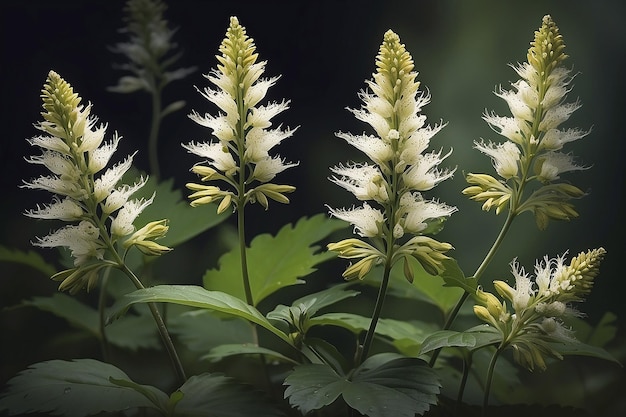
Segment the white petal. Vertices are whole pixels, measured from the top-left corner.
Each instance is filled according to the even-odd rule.
[[[74,259],[75,266],[79,266],[92,258],[102,259],[104,252],[104,245],[99,238],[99,229],[87,221],[82,221],[77,225],[66,226],[42,238],[37,238],[37,242],[33,242],[33,245],[43,247],[53,248],[54,247],[65,247],[69,248]]]
[[[268,89],[273,86],[280,77],[278,76],[270,78],[261,80],[256,83],[246,90],[246,94],[244,97],[244,102],[249,109],[255,106],[264,98],[266,94]]]
[[[373,161],[380,165],[382,165],[393,158],[393,151],[390,144],[382,140],[378,137],[370,135],[353,135],[349,133],[337,132],[336,136],[345,140],[351,145],[363,152]]]
[[[70,150],[68,145],[63,140],[58,137],[52,136],[38,136],[31,139],[27,139],[30,145],[37,146],[41,148],[53,151],[59,152],[65,155],[69,155]]]
[[[124,175],[130,168],[132,166],[133,158],[136,153],[130,155],[122,162],[110,168],[102,174],[99,178],[94,181],[94,197],[98,203],[104,200],[111,192]]]
[[[379,202],[383,202],[388,201],[387,185],[385,180],[377,166],[373,166],[366,164],[353,164],[346,166],[341,165],[331,168],[331,171],[340,177],[330,177],[331,181],[344,188],[356,196],[360,200],[375,200]]]
[[[30,163],[43,165],[54,174],[68,178],[79,178],[79,173],[72,160],[59,152],[51,151],[44,151],[42,155],[37,156],[33,156],[26,160]]]
[[[110,159],[116,150],[120,139],[121,139],[116,133],[114,136],[112,141],[106,143],[94,150],[89,153],[89,158],[88,167],[89,173],[94,174],[98,172],[104,168],[109,163]]]
[[[126,236],[134,232],[135,228],[133,224],[139,214],[148,206],[153,202],[155,194],[153,194],[150,199],[137,199],[128,201],[117,213],[111,224],[111,234],[115,236]]]
[[[234,175],[238,170],[237,164],[230,152],[220,143],[193,143],[183,144],[183,147],[192,153],[204,158],[207,158],[210,164],[215,168],[228,176]]]
[[[140,177],[139,181],[133,184],[132,186],[125,184],[118,188],[114,190],[109,194],[104,203],[101,204],[102,209],[105,214],[110,214],[117,210],[126,204],[131,195],[133,194],[145,185],[148,179],[147,177]]]
[[[337,218],[348,222],[354,225],[354,231],[359,235],[365,237],[375,237],[381,235],[381,225],[384,221],[383,213],[379,210],[373,208],[366,203],[364,203],[362,207],[347,209],[335,209],[329,208],[330,214]]]
[[[520,149],[512,142],[508,141],[500,144],[495,144],[490,141],[487,145],[483,142],[475,142],[475,148],[492,158],[492,162],[497,173],[504,178],[508,179],[517,175],[518,171],[518,166],[520,155]]]
[[[266,130],[255,126],[246,133],[245,148],[245,159],[254,163],[269,156],[268,153],[270,149],[277,145],[283,140],[293,135],[294,130],[282,130],[279,128],[271,130]]]
[[[215,117],[208,114],[204,116],[200,116],[197,112],[193,111],[189,116],[189,118],[202,126],[209,127],[217,138],[222,141],[231,141],[235,139],[235,132],[236,126],[230,122],[226,116],[222,115]]]
[[[289,108],[289,101],[283,101],[279,103],[275,102],[264,106],[255,107],[251,108],[247,118],[245,126],[248,127],[255,127],[266,128],[272,125],[270,121],[276,115]]]
[[[252,178],[260,182],[267,182],[274,178],[277,174],[287,169],[298,165],[298,163],[287,163],[278,156],[273,158],[268,157],[262,160],[258,161],[255,165],[253,172]]]
[[[35,210],[29,210],[25,212],[25,215],[29,217],[43,219],[57,219],[65,221],[74,221],[80,219],[84,212],[81,206],[77,204],[74,200],[67,198],[60,200],[57,197],[52,204],[41,207],[38,205]]]

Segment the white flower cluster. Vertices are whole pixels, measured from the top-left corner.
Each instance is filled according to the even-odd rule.
[[[539,228],[544,229],[549,219],[568,220],[578,215],[569,200],[583,196],[583,192],[575,186],[564,183],[554,183],[563,173],[587,169],[575,163],[573,154],[561,152],[565,144],[585,137],[590,132],[575,128],[561,128],[562,124],[568,120],[573,112],[581,106],[579,102],[565,102],[573,77],[570,69],[563,67],[562,62],[568,57],[563,52],[565,45],[557,27],[550,16],[545,16],[528,53],[528,61],[513,67],[520,79],[512,84],[512,90],[499,89],[495,94],[507,102],[512,117],[499,116],[493,113],[486,113],[483,118],[493,130],[508,140],[501,143],[475,141],[475,148],[489,156],[496,171],[502,181],[485,174],[467,174],[467,180],[471,185],[462,192],[472,199],[484,202],[483,209],[488,210],[495,207],[498,214],[509,204],[514,215],[528,210],[534,213]],[[543,187],[524,202],[521,198],[526,184],[534,180],[538,180]]]
[[[90,115],[92,105],[82,106],[80,97],[74,93],[72,87],[55,72],[50,71],[42,93],[45,120],[36,126],[46,134],[29,140],[30,144],[43,150],[40,155],[30,157],[27,162],[45,166],[52,174],[25,181],[23,187],[48,191],[53,194],[52,202],[24,212],[27,216],[42,219],[55,219],[78,223],[67,225],[43,237],[39,237],[33,244],[42,247],[69,247],[77,270],[86,267],[92,268],[90,263],[105,260],[105,253],[118,239],[127,237],[135,232],[134,222],[139,214],[153,201],[154,195],[150,198],[129,199],[133,194],[146,184],[147,178],[142,177],[132,185],[120,184],[123,176],[132,167],[133,155],[103,172],[117,148],[120,138],[116,133],[110,142],[105,142],[106,125],[96,126],[96,118]],[[76,274],[74,280],[62,283],[60,289],[68,288],[74,293],[85,284],[79,279],[81,274]],[[157,254],[170,249],[151,243]],[[138,236],[131,236],[124,242],[137,241]],[[95,276],[91,276],[89,287],[95,285]]]
[[[330,168],[334,175],[329,179],[353,194],[363,203],[361,207],[328,209],[333,216],[351,223],[359,236],[384,240],[387,248],[394,246],[394,242],[407,234],[420,235],[428,232],[430,224],[439,224],[457,209],[434,200],[425,200],[421,193],[432,189],[441,182],[453,176],[454,170],[437,168],[450,153],[444,154],[440,151],[425,153],[431,139],[444,125],[425,126],[425,116],[420,114],[422,107],[430,101],[427,94],[418,94],[419,82],[414,81],[417,73],[413,71],[413,61],[396,33],[389,31],[385,34],[376,63],[377,71],[367,83],[372,92],[362,91],[360,95],[364,105],[359,109],[349,109],[357,119],[367,123],[374,129],[375,135],[356,135],[339,131],[338,136],[367,155],[373,163],[351,163]],[[445,258],[444,252],[452,246],[431,240],[430,244],[438,243],[418,256],[414,240],[412,256],[416,256],[429,272],[436,273],[441,267],[440,261]],[[328,247],[345,254],[347,249],[341,242]],[[384,249],[380,251],[379,261],[387,256]],[[370,257],[372,251],[368,249],[362,257]]]
[[[187,184],[188,188],[196,192],[190,196],[193,205],[205,204],[221,200],[228,202],[219,206],[218,211],[225,211],[233,201],[237,205],[240,198],[250,202],[258,201],[267,208],[267,197],[280,202],[289,202],[283,194],[294,190],[292,186],[265,184],[247,192],[242,187],[253,182],[266,183],[274,179],[276,175],[288,168],[293,167],[298,163],[289,163],[279,156],[270,156],[269,151],[283,140],[293,135],[295,129],[270,128],[272,124],[271,119],[288,108],[289,101],[276,102],[265,105],[258,105],[279,77],[261,78],[265,70],[266,61],[258,62],[253,39],[248,36],[236,17],[231,17],[230,25],[220,48],[221,56],[217,56],[219,62],[218,67],[205,76],[217,89],[207,87],[201,92],[202,96],[219,108],[220,112],[216,115],[207,114],[203,116],[195,111],[189,115],[191,119],[200,125],[210,128],[217,141],[182,144],[190,152],[205,159],[208,165],[196,165],[193,170],[202,177],[202,181],[221,180],[231,184],[236,191],[223,191],[217,187],[198,184]]]

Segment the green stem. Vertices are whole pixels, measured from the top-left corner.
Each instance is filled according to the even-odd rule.
[[[238,232],[240,251],[242,277],[246,301],[250,306],[254,306],[254,301],[249,276],[247,261],[245,234],[244,202],[240,201],[237,208],[238,218]],[[240,189],[240,195],[244,194]]]
[[[157,87],[152,96],[152,113],[151,126],[148,145],[149,164],[151,174],[157,181],[160,177],[160,167],[158,159],[158,139],[161,117],[161,90]]]
[[[361,364],[367,357],[372,344],[376,328],[384,302],[390,277],[391,266],[391,258],[389,255],[386,261],[381,284],[379,289],[375,306],[370,325],[357,361],[357,366]]]
[[[458,392],[456,405],[457,409],[462,403],[463,396],[470,370],[472,365],[473,359],[473,352],[469,351],[464,359],[463,365],[463,373]]]
[[[506,219],[497,237],[489,251],[477,269],[473,276],[476,280],[478,282],[497,252],[516,215],[516,210],[512,206],[509,211]],[[466,291],[461,296],[454,308],[448,317],[444,325],[443,330],[448,330],[457,316],[462,306],[471,293]],[[433,353],[429,363],[431,367],[434,366],[439,354],[440,348]]]
[[[156,323],[160,335],[177,376],[181,383],[185,382],[187,378],[186,377],[185,372],[170,335],[160,313],[159,312],[155,303],[147,303],[151,313]],[[139,278],[123,263],[121,263],[120,268],[131,280],[137,289],[145,289]]]
[[[496,363],[499,356],[502,351],[503,351],[502,346],[499,346],[494,353],[492,357],[488,368],[487,379],[485,384],[483,402],[482,412],[482,416],[485,417],[487,413],[487,408],[489,400],[490,390],[493,378]]]
[[[106,333],[106,323],[107,319],[105,311],[106,301],[106,288],[108,281],[110,272],[110,268],[106,268],[103,274],[98,302],[99,324],[100,341],[103,359],[106,362],[110,362],[110,345]]]

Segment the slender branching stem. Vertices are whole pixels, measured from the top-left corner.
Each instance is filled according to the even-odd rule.
[[[104,362],[110,362],[110,347],[108,339],[106,333],[106,324],[107,318],[105,313],[106,301],[106,289],[109,277],[110,272],[110,268],[105,268],[102,278],[100,292],[98,300],[99,328],[99,332],[102,355]]]
[[[151,313],[155,321],[161,338],[177,376],[181,383],[185,382],[187,378],[183,367],[168,330],[162,317],[155,303],[147,303]],[[120,268],[131,280],[137,289],[143,289],[145,288],[141,281],[125,263],[121,263]]]
[[[499,249],[516,215],[516,211],[511,208],[508,213],[507,217],[497,237],[489,251],[477,269],[473,276],[476,280],[478,282]],[[471,294],[466,291],[460,297],[452,311],[448,316],[443,328],[445,330],[450,329],[462,306],[469,296]],[[429,363],[434,366],[440,352],[440,348],[433,353]]]
[[[490,361],[488,369],[486,383],[485,382],[484,392],[482,412],[482,416],[486,417],[487,413],[487,409],[492,381],[496,363],[498,358],[503,349],[501,344],[495,351]]]
[[[467,383],[468,378],[471,368],[473,360],[473,352],[469,351],[464,357],[463,364],[463,373],[458,392],[457,399],[456,407],[458,408],[462,403],[464,392],[465,387]]]
[[[376,328],[385,299],[390,277],[390,273],[392,266],[391,261],[391,257],[388,257],[385,264],[382,280],[378,293],[376,302],[372,316],[370,325],[365,337],[364,343],[357,361],[357,366],[361,364],[367,357],[372,344]]]
[[[246,301],[250,306],[254,306],[254,300],[251,287],[247,262],[247,256],[245,236],[245,225],[244,204],[242,200],[237,208],[238,218],[238,232],[240,252],[242,276],[244,290]],[[240,190],[240,195],[244,194]]]

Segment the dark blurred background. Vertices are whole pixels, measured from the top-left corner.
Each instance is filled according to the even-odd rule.
[[[170,0],[166,18],[178,31],[175,38],[183,49],[182,66],[197,66],[199,71],[165,88],[166,100],[186,99],[187,108],[164,119],[160,141],[163,178],[173,178],[177,188],[196,178],[188,170],[197,160],[180,147],[181,142],[209,139],[209,132],[185,117],[192,110],[215,113],[215,107],[203,99],[194,88],[208,85],[202,76],[216,65],[215,55],[232,15],[236,15],[254,39],[261,59],[268,61],[265,76],[282,75],[276,86],[269,90],[267,100],[291,99],[291,108],[276,118],[277,122],[300,129],[274,151],[301,165],[280,175],[279,180],[298,185],[290,206],[272,205],[267,213],[257,206],[250,209],[250,236],[259,232],[275,232],[284,224],[326,210],[324,206],[352,206],[353,197],[327,180],[330,165],[364,158],[333,133],[340,130],[360,133],[369,129],[344,109],[361,106],[357,94],[374,70],[374,61],[385,30],[394,29],[413,56],[422,86],[432,94],[432,102],[422,110],[430,123],[449,123],[431,142],[431,148],[455,149],[443,165],[459,167],[456,175],[429,195],[459,208],[439,237],[455,246],[454,256],[470,275],[491,245],[505,217],[480,211],[480,206],[459,194],[465,186],[463,172],[493,172],[489,158],[472,149],[474,139],[501,140],[480,117],[487,110],[508,116],[506,104],[492,93],[500,85],[506,88],[519,77],[508,65],[522,61],[544,14],[551,14],[563,34],[570,57],[566,62],[577,74],[569,100],[579,98],[584,106],[572,115],[566,126],[593,130],[586,138],[567,146],[579,163],[592,168],[563,176],[590,194],[575,203],[581,217],[570,222],[552,222],[544,232],[538,231],[530,214],[521,215],[505,241],[497,261],[489,269],[490,279],[509,279],[508,264],[515,256],[530,271],[536,259],[568,252],[572,255],[589,248],[606,247],[608,254],[594,289],[582,308],[594,324],[606,310],[616,313],[622,333],[626,326],[623,305],[625,288],[621,262],[626,252],[622,206],[624,187],[624,137],[626,25],[626,3],[620,0],[590,2],[586,0],[460,1],[449,0],[364,2],[358,1],[208,1]],[[124,73],[111,67],[122,59],[107,48],[126,39],[117,31],[122,25],[123,1],[3,1],[0,6],[1,30],[0,69],[0,191],[0,245],[28,251],[34,235],[47,233],[52,225],[22,217],[23,210],[50,199],[46,193],[20,189],[21,181],[43,173],[23,161],[32,151],[25,139],[39,134],[32,124],[40,120],[40,90],[51,68],[71,83],[85,102],[93,102],[93,113],[109,125],[108,134],[116,130],[124,137],[116,160],[139,148],[138,168],[148,170],[146,145],[149,127],[149,96],[143,93],[115,94],[105,91]],[[19,315],[0,312],[1,349],[0,383],[29,363],[28,351],[41,342],[26,326],[37,326],[46,335],[47,317],[30,312]],[[27,297],[54,293],[56,285],[37,273],[31,276],[23,268],[3,264],[0,270],[0,307],[12,306]],[[210,244],[198,237],[197,247],[208,248]],[[182,280],[199,284],[199,276]],[[328,278],[340,282],[339,275]]]

